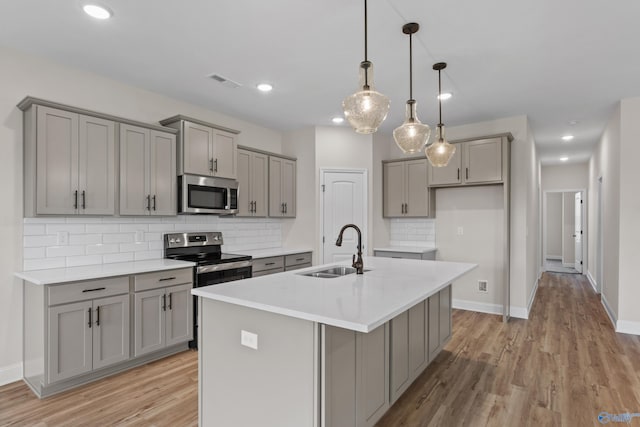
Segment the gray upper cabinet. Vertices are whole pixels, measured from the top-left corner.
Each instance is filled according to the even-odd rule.
[[[267,216],[268,184],[268,164],[268,155],[244,149],[238,149],[237,162],[237,174],[239,185],[238,205],[239,209],[237,216],[254,216],[258,217]]]
[[[429,167],[429,186],[452,186],[470,184],[499,183],[503,182],[503,145],[509,137],[494,137],[457,143],[456,152],[448,165],[440,168]]]
[[[294,160],[275,156],[269,156],[269,216],[274,217],[296,217],[296,161]]]
[[[383,162],[383,211],[384,217],[431,217],[433,195],[427,186],[428,165],[426,159],[417,159],[413,160]]]
[[[36,110],[35,126],[36,154],[36,169],[35,214],[80,214],[111,215],[115,214],[115,122],[44,106],[34,106]],[[26,130],[25,137],[31,137],[32,133]],[[24,172],[31,173],[28,166]]]
[[[213,176],[233,179],[237,179],[237,136],[239,132],[231,129],[225,128],[196,119],[179,115],[160,121],[161,124],[179,130],[179,141],[178,146],[177,169],[179,175],[188,174],[207,176]]]
[[[177,196],[175,135],[131,125],[123,124],[120,128],[120,215],[176,215],[177,209]]]

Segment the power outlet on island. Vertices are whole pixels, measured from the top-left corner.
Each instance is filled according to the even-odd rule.
[[[248,347],[252,349],[257,350],[258,348],[258,335],[244,330],[241,330],[241,345]]]
[[[488,291],[488,281],[486,280],[479,280],[478,283],[478,292],[485,293],[489,292]]]

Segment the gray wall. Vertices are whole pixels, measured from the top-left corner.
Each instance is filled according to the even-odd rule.
[[[545,258],[560,259],[562,258],[562,193],[547,193],[546,210],[546,217],[547,221],[546,228],[546,251]]]

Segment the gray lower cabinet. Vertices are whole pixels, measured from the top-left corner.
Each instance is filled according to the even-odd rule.
[[[306,252],[304,253],[294,254],[285,256],[285,271],[289,271],[294,270],[310,267],[312,264],[312,252]]]
[[[431,251],[418,253],[419,252],[405,252],[400,249],[396,250],[380,250],[374,249],[374,256],[379,257],[397,258],[406,259],[431,260],[435,260],[436,250]]]
[[[134,296],[134,311],[135,315],[134,328],[134,356],[139,356],[157,351],[172,345],[191,340],[193,336],[192,317],[192,300],[190,296],[192,284],[187,284],[138,292]]]
[[[252,268],[252,277],[257,277],[288,271],[311,267],[312,263],[312,252],[303,252],[299,253],[281,256],[277,256],[262,258],[254,258]]]

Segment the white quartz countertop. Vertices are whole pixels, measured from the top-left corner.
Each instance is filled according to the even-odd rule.
[[[284,248],[273,248],[256,250],[240,251],[232,251],[235,253],[239,253],[245,255],[250,255],[255,259],[271,257],[278,256],[284,256],[288,255],[308,252],[312,252],[313,249],[306,247],[300,247]]]
[[[478,265],[453,262],[364,257],[365,273],[361,275],[352,274],[336,278],[317,278],[299,275],[301,273],[319,270],[331,265],[349,265],[349,263],[341,262],[210,286],[192,289],[192,294],[202,297],[357,331],[369,332],[437,292]]]
[[[15,273],[16,276],[24,280],[37,285],[47,285],[84,280],[89,280],[116,276],[129,275],[158,271],[170,270],[193,267],[196,263],[190,262],[165,259],[150,260],[119,263],[104,264],[62,268],[28,271]]]
[[[412,253],[423,254],[436,251],[438,249],[435,247],[429,247],[411,246],[391,245],[393,246],[381,247],[375,247],[373,251],[382,251],[395,252]]]

